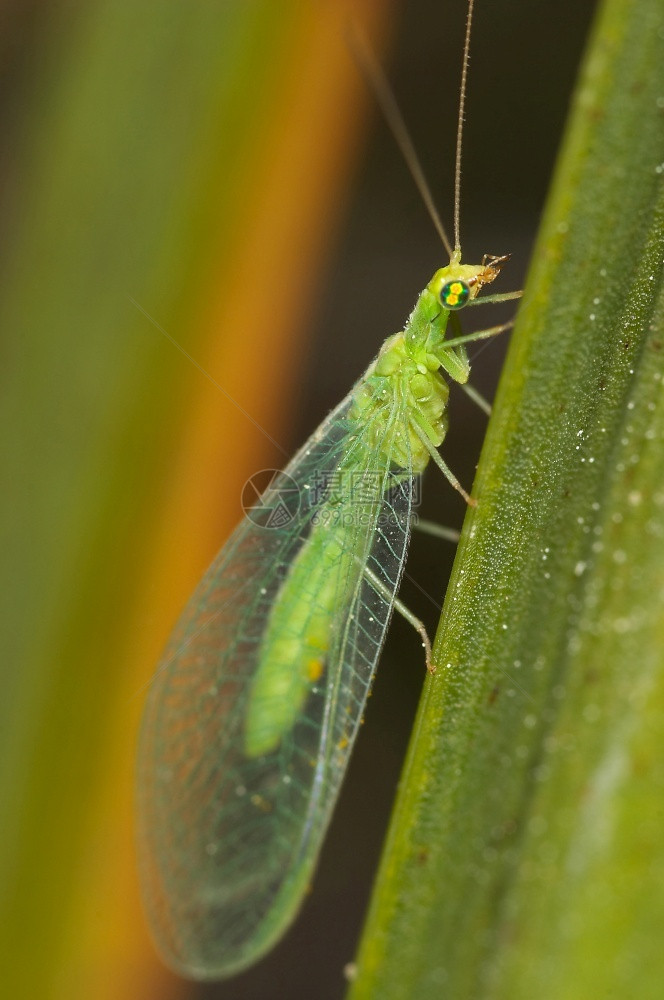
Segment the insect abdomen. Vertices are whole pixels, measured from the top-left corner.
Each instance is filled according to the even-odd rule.
[[[245,725],[245,752],[248,757],[255,757],[272,752],[295,723],[311,687],[322,676],[329,647],[333,620],[344,591],[349,585],[349,576],[355,577],[352,558],[345,549],[339,529],[321,524],[316,527],[298,554],[277,596],[261,646],[257,671],[251,689]]]

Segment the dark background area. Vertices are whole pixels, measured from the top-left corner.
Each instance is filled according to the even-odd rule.
[[[494,291],[522,288],[595,1],[591,0],[502,0],[477,4],[472,41],[462,179],[461,238],[465,261],[479,261],[484,252],[513,255]],[[297,921],[279,946],[252,970],[225,983],[194,987],[192,995],[208,1000],[262,1000],[285,997],[336,1000],[346,991],[342,968],[353,960],[424,675],[421,647],[411,628],[395,616],[347,778],[325,844],[313,887]],[[350,388],[386,337],[402,327],[420,290],[447,258],[391,135],[376,112],[363,164],[314,322],[311,350],[300,392],[299,419],[291,444],[296,448]],[[387,71],[444,222],[451,236],[454,150],[465,2],[410,1],[401,11]],[[454,552],[452,545],[415,534],[401,596],[434,633]],[[471,487],[487,419],[460,391],[452,389],[450,430],[441,452],[467,489]],[[463,503],[435,469],[428,470],[424,484],[421,516],[458,528],[464,516]],[[508,336],[473,349],[472,383],[490,400],[494,395]],[[515,310],[510,306],[474,310],[462,318],[466,329],[489,326],[509,318]]]

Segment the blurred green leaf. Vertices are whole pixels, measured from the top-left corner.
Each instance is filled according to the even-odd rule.
[[[75,14],[50,10],[36,35],[22,104],[14,106],[8,219],[5,229],[0,315],[4,344],[0,406],[4,483],[1,493],[3,536],[3,692],[0,707],[2,826],[0,863],[3,988],[8,996],[48,997],[58,978],[58,964],[77,867],[85,858],[90,809],[101,780],[104,746],[125,639],[122,630],[149,539],[150,499],[169,437],[162,424],[165,411],[176,420],[182,401],[180,360],[168,354],[129,299],[134,294],[182,327],[209,276],[203,269],[212,246],[218,256],[231,244],[245,208],[241,192],[248,185],[274,81],[298,5],[265,2],[186,5],[172,0],[160,5],[122,1],[79,5]]]
[[[664,974],[659,930],[664,924],[664,613],[664,297],[664,8],[659,0],[605,0],[596,22],[475,485],[479,506],[467,519],[436,642],[437,674],[426,686],[359,958],[352,998],[516,998],[660,997]]]

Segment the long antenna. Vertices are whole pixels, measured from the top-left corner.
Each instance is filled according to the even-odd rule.
[[[468,8],[463,56],[457,128],[454,192],[454,228],[455,254],[460,254],[460,204],[461,182],[461,165],[464,115],[465,108],[472,18],[473,14],[474,0],[468,0]]]
[[[406,164],[427,209],[428,213],[449,256],[453,255],[451,244],[439,215],[412,141],[387,79],[360,31],[355,24],[351,22],[348,33],[348,40],[354,55],[373,92],[390,129],[404,158]],[[460,151],[460,128],[462,113],[460,111],[459,128],[457,139],[457,170],[460,171],[459,159]],[[456,197],[455,222],[456,243],[458,248],[458,197]],[[467,62],[469,18],[464,63],[464,75]],[[464,95],[465,75],[462,79],[462,100]],[[457,178],[455,190],[460,186]],[[472,0],[470,6],[472,11]]]

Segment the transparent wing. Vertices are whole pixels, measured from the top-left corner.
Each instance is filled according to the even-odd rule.
[[[401,465],[408,434],[405,407],[394,397],[364,427],[349,419],[350,395],[322,424],[235,531],[205,575],[179,620],[150,687],[140,738],[138,783],[139,847],[144,898],[155,939],[169,964],[198,978],[219,978],[244,968],[273,943],[293,917],[308,885],[355,738],[400,581],[408,543],[413,481],[409,468],[397,467],[391,459],[400,440]],[[309,538],[317,515],[326,510],[323,483],[342,463],[380,479],[376,503],[362,506],[362,515],[341,532],[353,555],[345,561],[347,580],[335,612],[323,675],[311,688],[295,722],[272,752],[254,758],[245,755],[243,725],[262,640],[273,603],[296,555]],[[363,573],[366,565],[380,582],[378,590]]]

